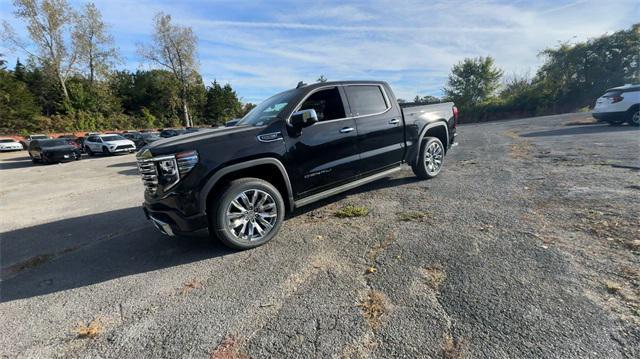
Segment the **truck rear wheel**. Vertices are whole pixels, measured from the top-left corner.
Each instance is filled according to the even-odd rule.
[[[440,173],[444,160],[445,151],[442,143],[437,137],[425,137],[422,142],[418,159],[412,166],[413,172],[418,178],[425,179],[433,178]]]
[[[257,247],[266,243],[275,237],[284,219],[285,208],[282,196],[276,188],[269,182],[256,178],[243,178],[232,181],[222,189],[220,196],[216,196],[210,207],[210,233],[218,238],[227,246],[238,249],[247,249]]]

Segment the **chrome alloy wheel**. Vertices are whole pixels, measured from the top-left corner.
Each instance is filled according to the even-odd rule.
[[[225,214],[225,220],[228,231],[238,239],[246,241],[257,241],[263,238],[272,230],[276,223],[278,215],[276,203],[273,197],[265,191],[254,189],[250,189],[242,192],[233,199],[227,207]]]
[[[640,126],[640,111],[636,111],[633,115],[631,121],[632,124],[638,126]]]
[[[442,145],[439,142],[435,141],[430,143],[428,147],[425,151],[425,163],[428,174],[437,174],[440,170],[443,161],[444,153]]]

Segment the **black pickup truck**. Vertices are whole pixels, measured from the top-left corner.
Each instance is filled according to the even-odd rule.
[[[426,179],[438,175],[442,167],[445,154],[455,142],[458,111],[452,103],[401,108],[387,83],[374,81],[343,81],[299,86],[268,98],[232,127],[218,128],[157,141],[137,153],[138,166],[145,188],[145,200],[143,207],[146,215],[161,232],[172,235],[208,228],[210,234],[232,247],[243,249],[259,246],[269,241],[277,234],[286,212],[333,195],[390,175],[399,170],[403,164],[409,164],[418,178]]]

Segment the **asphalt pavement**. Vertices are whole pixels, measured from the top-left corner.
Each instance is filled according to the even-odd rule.
[[[594,123],[588,114],[563,115],[459,126],[459,143],[446,157],[443,172],[435,179],[419,182],[408,168],[393,176],[299,210],[287,218],[278,236],[267,245],[248,251],[233,251],[208,238],[205,232],[178,238],[165,237],[146,221],[140,207],[143,189],[132,155],[90,158],[59,165],[32,165],[24,151],[0,155],[0,256],[2,271],[0,287],[0,356],[15,358],[141,358],[384,357],[477,358],[634,358],[640,357],[640,235],[638,213],[640,202],[640,129]],[[334,213],[347,205],[366,207],[370,212],[365,217],[337,218]]]

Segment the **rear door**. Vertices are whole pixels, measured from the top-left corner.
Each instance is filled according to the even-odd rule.
[[[357,144],[359,155],[359,171],[364,175],[398,165],[402,160],[404,152],[404,131],[401,114],[396,106],[392,106],[384,86],[376,84],[368,84],[364,85],[349,85],[344,88],[350,109],[350,114],[355,120],[358,133]]]
[[[357,133],[354,119],[347,118],[343,94],[339,86],[323,88],[311,93],[295,110],[314,109],[318,116],[319,122],[302,129],[300,134],[286,139],[288,163],[296,164],[288,170],[292,175],[292,182],[296,196],[304,197],[353,178],[358,174],[357,165],[358,157],[356,143]]]

